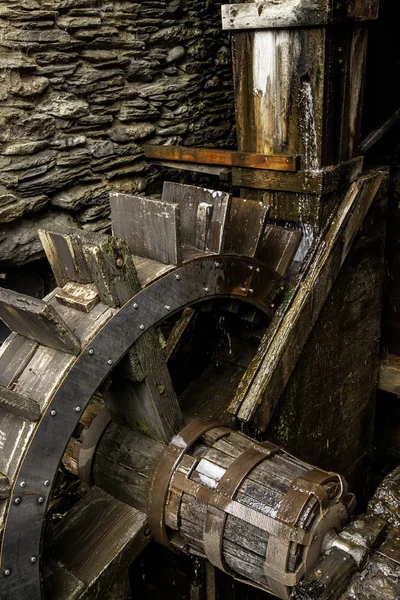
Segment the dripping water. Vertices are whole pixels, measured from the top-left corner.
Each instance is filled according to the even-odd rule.
[[[304,149],[304,170],[308,171],[317,172],[318,168],[317,139],[317,135],[315,117],[314,101],[311,83],[308,76],[304,76],[302,80],[303,112],[304,117],[301,126]]]

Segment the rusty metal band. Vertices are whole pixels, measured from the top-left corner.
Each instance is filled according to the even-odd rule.
[[[219,421],[214,421],[194,420],[172,439],[156,468],[150,486],[148,504],[148,525],[155,540],[165,546],[172,549],[166,527],[165,520],[165,506],[167,501],[170,483],[174,473],[184,455],[196,441],[197,441],[208,431],[222,425]]]
[[[242,483],[259,464],[281,450],[269,443],[269,447],[250,448],[233,461],[219,481],[215,491],[230,499],[234,499]],[[226,563],[223,554],[223,541],[226,522],[228,514],[223,510],[209,506],[207,512],[203,532],[203,540],[205,553],[209,561],[215,566],[231,575],[232,571]]]
[[[292,527],[296,527],[307,505],[312,497],[317,499],[322,509],[328,507],[329,501],[327,492],[323,486],[331,481],[338,480],[341,487],[340,498],[347,489],[342,478],[338,474],[328,472],[313,468],[303,475],[295,479],[282,500],[277,513],[277,519]],[[268,583],[272,591],[277,594],[282,594],[286,587],[286,593],[290,592],[287,588],[295,586],[304,574],[304,567],[302,563],[295,572],[287,572],[287,565],[290,543],[278,538],[271,538],[268,544],[264,566],[265,573],[268,578]]]

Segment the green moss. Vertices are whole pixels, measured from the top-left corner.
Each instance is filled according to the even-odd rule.
[[[141,419],[137,419],[136,422],[136,426],[139,431],[145,435],[149,437],[154,438],[154,434],[151,428]]]
[[[165,339],[161,332],[159,335],[159,342],[162,349],[165,349],[167,346],[166,340]]]

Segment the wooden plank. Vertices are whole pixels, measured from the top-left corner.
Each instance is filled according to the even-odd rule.
[[[11,390],[0,385],[0,407],[5,410],[21,416],[29,421],[37,421],[40,417],[40,408],[37,402],[21,395]]]
[[[362,154],[366,153],[369,149],[373,147],[386,133],[390,131],[393,126],[397,123],[400,118],[400,108],[394,112],[392,116],[388,119],[378,128],[374,130],[365,137],[360,144],[359,149]]]
[[[24,453],[36,423],[28,421],[22,417],[0,407],[0,472],[8,477],[11,483],[13,481],[18,469],[20,461]]]
[[[183,311],[181,316],[175,324],[168,338],[167,343],[167,360],[169,360],[174,354],[181,341],[182,337],[188,329],[193,324],[196,319],[196,311],[190,307],[186,307]]]
[[[325,194],[345,187],[354,180],[361,174],[363,166],[363,157],[358,157],[344,163],[323,169],[284,174],[278,173],[268,173],[264,171],[254,169],[234,168],[232,171],[232,185],[241,186],[254,189],[269,189],[285,191],[301,192],[311,194]]]
[[[228,409],[245,421],[252,420],[257,410],[257,422],[262,429],[266,428],[321,310],[347,254],[354,238],[385,176],[384,171],[372,171],[362,177],[351,185],[345,198],[338,210],[328,232],[320,244],[312,264],[305,275],[297,291],[287,304],[283,305],[283,318],[273,337],[267,339],[267,343],[262,345],[262,354],[257,354]]]
[[[3,344],[0,351],[0,384],[6,387],[10,386],[19,376],[23,371],[38,347],[37,343],[30,339],[12,332],[11,334]]]
[[[92,280],[88,271],[86,262],[83,255],[81,246],[78,244],[73,245],[71,242],[71,236],[76,231],[70,228],[61,228],[57,230],[38,230],[38,234],[43,247],[50,264],[58,286],[62,287],[67,283],[71,281],[82,283],[88,283]]]
[[[7,477],[1,473],[0,474],[0,500],[3,500],[8,498],[10,494],[10,486],[9,481]]]
[[[227,30],[250,29],[265,29],[322,26],[355,18],[359,20],[370,20],[378,18],[379,0],[370,0],[366,2],[349,0],[340,3],[335,0],[276,0],[272,3],[268,1],[223,5],[221,7],[223,29]]]
[[[224,253],[234,253],[252,257],[256,256],[261,240],[269,210],[268,204],[261,202],[239,198],[232,198],[232,200],[224,248]]]
[[[100,301],[100,298],[96,286],[92,283],[82,284],[78,284],[74,282],[69,282],[60,290],[55,294],[58,302],[65,305],[87,313]]]
[[[400,397],[400,357],[393,355],[389,355],[385,358],[380,361],[379,376],[379,389],[392,393]]]
[[[80,352],[80,345],[79,341],[53,307],[50,306],[41,300],[24,295],[13,291],[0,288],[0,317],[10,329],[43,345],[69,353],[76,354]]]
[[[89,491],[65,517],[52,537],[50,544],[45,550],[45,562],[49,569],[44,583],[47,594],[54,600],[79,599],[88,598],[95,599],[99,598],[110,589],[116,580],[142,551],[152,536],[146,535],[147,519],[144,513],[116,499],[94,485]],[[77,586],[71,586],[71,581],[75,582]]]
[[[197,235],[198,208],[201,203],[212,204],[212,212],[209,229],[207,234],[205,247],[199,249],[219,253],[222,251],[226,232],[227,220],[232,196],[228,193],[219,191],[210,190],[203,188],[171,182],[165,182],[163,188],[162,197],[165,202],[176,202],[180,208],[181,237],[183,246],[196,247]]]
[[[160,160],[152,160],[151,164],[155,166],[164,167],[168,169],[176,169],[185,171],[196,172],[209,175],[217,176],[222,181],[230,181],[230,177],[231,173],[230,169],[223,166],[208,165],[189,162],[184,162]]]
[[[283,277],[286,273],[293,260],[302,239],[303,235],[302,231],[297,229],[291,229],[274,225],[267,225],[265,229],[261,244],[258,252],[257,257],[279,273]]]
[[[297,167],[297,162],[296,157],[283,154],[261,154],[228,150],[222,150],[211,148],[192,148],[180,146],[144,145],[145,157],[157,159],[218,165],[231,166],[283,171],[296,171]]]
[[[115,193],[111,193],[110,200],[113,235],[126,241],[132,254],[167,264],[179,265],[181,261],[180,250],[180,223],[179,208],[176,203],[166,202],[164,197],[161,201],[144,197]]]

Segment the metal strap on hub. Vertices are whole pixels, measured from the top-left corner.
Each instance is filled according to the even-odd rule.
[[[295,479],[280,504],[276,518],[292,527],[298,527],[300,519],[312,497],[317,498],[322,512],[329,504],[329,498],[326,490],[323,486],[330,482],[339,480],[340,488],[336,498],[338,500],[347,493],[347,486],[344,480],[339,474],[322,471],[318,469],[312,469],[302,476]],[[270,587],[274,593],[290,592],[284,588],[295,586],[304,574],[305,566],[302,562],[295,572],[287,572],[287,563],[290,544],[279,538],[274,537],[269,540],[264,566]],[[312,542],[312,537],[307,541]]]
[[[241,485],[255,467],[281,450],[278,447],[271,444],[267,446],[256,448],[250,448],[234,460],[218,483],[215,491],[229,499],[233,500]],[[204,526],[203,537],[205,554],[210,562],[215,566],[231,575],[233,574],[225,561],[223,554],[223,537],[228,513],[221,509],[208,506],[206,518]]]
[[[178,434],[174,437],[168,446],[154,473],[150,487],[148,507],[148,524],[153,536],[156,541],[165,546],[172,549],[165,525],[165,505],[167,501],[169,486],[173,475],[183,456],[189,449],[204,433],[221,425],[219,421],[211,421],[195,420],[188,425]]]

